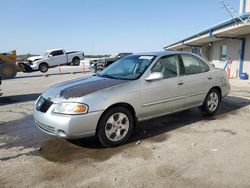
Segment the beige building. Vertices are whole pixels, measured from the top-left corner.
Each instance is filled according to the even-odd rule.
[[[238,17],[224,22],[202,31],[195,34],[187,38],[170,45],[163,47],[167,50],[179,50],[190,51],[206,58],[213,62],[216,67],[223,68],[227,69],[228,62],[231,62],[230,77],[238,77],[242,73],[246,73],[250,76],[250,0],[240,0],[240,16]]]

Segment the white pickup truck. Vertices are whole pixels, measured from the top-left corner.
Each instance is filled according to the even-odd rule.
[[[44,73],[47,72],[49,67],[53,67],[59,65],[63,65],[68,64],[66,65],[72,64],[76,66],[77,66],[80,64],[80,60],[83,60],[84,58],[84,53],[79,51],[67,52],[66,53],[64,49],[52,49],[54,50],[49,50],[42,56],[34,56],[27,59],[28,60],[27,63],[32,69],[33,71],[38,70]]]

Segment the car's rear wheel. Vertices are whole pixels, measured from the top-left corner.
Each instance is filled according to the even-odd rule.
[[[109,109],[106,113],[105,111],[104,115],[101,118],[98,124],[97,132],[97,136],[101,144],[105,147],[114,147],[122,144],[128,141],[128,140],[131,135],[134,124],[134,120],[133,116],[130,111],[127,108],[120,106]]]
[[[72,62],[73,65],[75,66],[79,66],[80,64],[80,59],[78,58],[74,58]]]
[[[39,71],[43,73],[46,73],[47,72],[49,67],[48,68],[48,64],[44,63],[41,63],[39,66]]]
[[[211,116],[213,116],[217,111],[221,100],[221,96],[219,91],[218,90],[214,88],[215,89],[211,89],[208,93],[204,101],[202,107],[201,105],[201,109],[204,115]]]

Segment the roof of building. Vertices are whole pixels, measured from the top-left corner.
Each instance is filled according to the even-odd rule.
[[[250,14],[245,14],[239,17],[234,18],[223,22],[215,25],[213,26],[198,32],[186,38],[174,43],[164,47],[164,49],[170,49],[171,47],[181,43],[185,43],[183,42],[193,39],[202,35],[207,34],[210,32],[212,32],[219,29],[224,28],[233,24],[237,24],[241,22],[241,20],[245,20],[250,21]]]

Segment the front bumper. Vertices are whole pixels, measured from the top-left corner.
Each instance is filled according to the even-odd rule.
[[[36,63],[29,66],[34,70],[38,70],[39,69],[39,65],[40,64]]]
[[[95,64],[93,64],[89,66],[89,69],[92,71],[102,71],[105,67],[106,66],[98,65],[97,64],[97,68]]]
[[[40,129],[48,134],[59,137],[67,138],[68,139],[81,138],[93,136],[95,135],[97,125],[98,121],[101,116],[103,112],[103,111],[92,112],[82,115],[62,115],[53,113],[52,110],[53,109],[55,104],[53,104],[46,113],[41,112],[34,109],[33,115],[34,117],[36,126]]]
[[[33,72],[34,69],[31,67],[30,63],[26,62],[17,62],[18,70],[19,70],[23,72]]]

